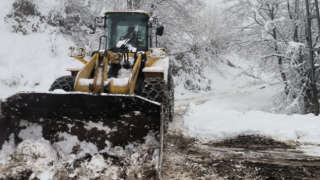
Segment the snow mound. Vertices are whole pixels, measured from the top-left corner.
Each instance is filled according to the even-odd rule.
[[[196,108],[196,106],[195,102],[191,101],[189,104],[185,113],[188,117],[189,116],[193,114]]]
[[[205,103],[197,106],[197,107],[191,115],[188,110],[187,113],[183,118],[185,129],[185,134],[193,137],[197,137],[205,141],[219,141],[225,139],[234,138],[240,135],[260,135],[283,141],[295,141],[309,143],[320,143],[320,131],[319,133],[320,123],[319,118],[311,114],[303,115],[295,114],[293,115],[277,114],[272,113],[272,108],[267,108],[271,106],[270,97],[275,93],[273,87],[265,87],[262,85],[255,86],[245,90],[238,89],[234,92],[229,92],[209,97],[211,99]],[[269,106],[262,107],[265,105],[269,104]]]
[[[21,121],[20,124],[20,126],[27,126],[27,128],[20,131],[18,136],[23,140],[34,139],[32,140],[37,140],[42,138],[42,127],[36,124],[31,123],[29,124],[28,125],[27,121]]]
[[[158,167],[159,155],[159,142],[150,134],[145,136],[145,144],[131,143],[123,147],[117,146],[112,148],[110,143],[106,140],[106,148],[99,151],[96,145],[92,143],[80,140],[76,137],[65,132],[56,134],[57,142],[52,144],[43,138],[37,139],[27,139],[23,141],[16,146],[13,133],[10,137],[9,141],[4,143],[0,152],[0,179],[38,179],[42,180],[61,179],[97,179],[95,178],[116,180],[121,179],[135,179],[136,177],[149,179],[156,176]],[[38,125],[31,124],[23,131],[27,134]]]
[[[50,142],[42,138],[38,140],[25,140],[18,145],[15,151],[12,155],[8,154],[4,157],[1,150],[1,159],[3,158],[7,161],[1,161],[0,170],[0,178],[5,178],[8,176],[14,179],[23,179],[27,173],[31,179],[37,177],[41,179],[48,179],[52,178],[54,174],[52,171],[54,168],[54,162],[57,161],[57,154],[55,150],[51,146]],[[13,144],[10,142],[8,143],[12,145],[10,149],[12,150],[14,149]]]

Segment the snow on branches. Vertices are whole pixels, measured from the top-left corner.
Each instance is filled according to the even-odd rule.
[[[238,36],[241,43],[241,47],[247,56],[251,56],[258,61],[263,70],[275,73],[275,77],[278,78],[283,85],[283,90],[280,96],[281,101],[277,101],[278,108],[274,111],[284,113],[310,113],[312,104],[310,102],[310,66],[308,58],[307,40],[308,40],[306,32],[305,0],[294,0],[290,1],[282,0],[241,0],[237,1],[233,0],[225,0],[225,2],[234,1],[233,5],[227,10],[243,21],[239,27]],[[314,36],[319,32],[314,32]]]

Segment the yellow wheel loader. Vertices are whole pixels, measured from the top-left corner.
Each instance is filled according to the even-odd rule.
[[[19,137],[19,132],[25,128],[25,122],[39,124],[42,128],[42,137],[53,143],[60,140],[56,134],[65,132],[78,137],[79,141],[86,141],[95,144],[100,152],[108,145],[125,148],[129,144],[142,144],[146,142],[147,137],[153,137],[159,143],[154,143],[159,155],[158,160],[157,171],[161,172],[162,153],[169,120],[173,118],[174,88],[171,72],[171,65],[167,56],[166,48],[152,48],[153,33],[162,36],[163,32],[163,26],[155,26],[157,19],[151,18],[150,14],[140,11],[130,12],[106,12],[104,17],[95,18],[94,34],[96,26],[104,28],[104,36],[100,37],[99,50],[92,53],[90,61],[85,60],[86,50],[80,47],[70,47],[70,56],[75,58],[85,65],[81,68],[72,68],[67,70],[71,72],[71,76],[62,76],[54,81],[48,92],[21,92],[5,99],[1,103],[0,146],[13,135],[17,144],[23,140]]]

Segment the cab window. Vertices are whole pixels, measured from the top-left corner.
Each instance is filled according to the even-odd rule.
[[[136,49],[139,51],[144,51],[148,50],[147,38],[148,34],[147,35],[148,16],[144,14],[138,13],[137,14],[131,13],[120,13],[114,14],[110,13],[107,17],[107,25],[105,33],[106,31],[107,40],[106,44],[107,49],[111,50],[115,48],[118,42],[119,41],[124,40],[130,37],[130,36],[133,32],[136,26],[137,28],[138,26],[138,31],[137,33],[138,37],[138,41],[136,45],[131,45],[138,48]]]

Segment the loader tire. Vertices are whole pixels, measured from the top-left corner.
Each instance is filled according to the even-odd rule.
[[[164,79],[158,78],[147,78],[149,79],[145,79],[142,88],[142,96],[150,100],[152,100],[161,103],[166,100],[166,83]]]
[[[145,79],[143,84],[142,87],[142,91],[141,95],[146,98],[163,104],[163,108],[164,118],[163,123],[164,121],[164,138],[164,144],[166,144],[166,136],[168,131],[169,111],[169,101],[168,94],[167,85],[164,79],[158,78],[147,78],[149,79]]]
[[[60,89],[65,91],[68,92],[74,91],[75,77],[71,76],[63,76],[61,77],[60,77],[54,81],[49,90],[49,91],[53,91],[57,89]]]

